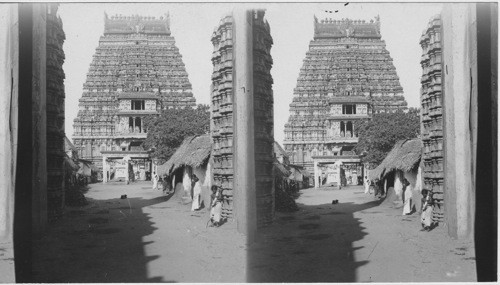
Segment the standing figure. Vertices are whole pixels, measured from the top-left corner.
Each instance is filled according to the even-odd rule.
[[[424,196],[424,201],[422,209],[421,219],[422,229],[428,231],[432,229],[432,193],[428,190],[425,189],[421,191]]]
[[[379,179],[377,178],[376,177],[374,184],[374,194],[377,199],[380,195],[380,184],[381,184]]]
[[[214,185],[213,187],[212,185],[212,200],[210,214],[210,222],[211,222],[213,226],[219,226],[221,222],[222,206],[222,194],[221,192],[222,188],[220,188]]]
[[[376,188],[375,183],[373,180],[370,180],[369,183],[370,183],[369,190],[369,194],[372,194],[372,192],[375,192],[375,186]]]
[[[200,209],[201,207],[201,203],[200,199],[201,193],[201,186],[199,180],[196,175],[193,175],[193,179],[194,185],[193,192],[192,211],[196,211]]]
[[[405,178],[403,180],[403,193],[404,197],[403,198],[404,200],[403,215],[410,215],[413,211],[414,206],[413,205],[412,197],[412,193],[409,181]]]
[[[364,193],[367,194],[371,193],[370,192],[370,181],[366,175],[365,177],[365,189]]]
[[[151,189],[156,190],[158,189],[158,176],[155,171],[154,173],[153,171],[153,188]]]

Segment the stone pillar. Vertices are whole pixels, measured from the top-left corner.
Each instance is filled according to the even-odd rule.
[[[42,4],[33,4],[33,30],[32,45],[33,49],[32,70],[32,110],[33,114],[32,143],[33,158],[32,165],[33,169],[32,186],[32,216],[33,234],[38,235],[45,229],[48,220],[47,197],[47,152],[46,135],[47,131],[46,126],[46,102],[46,19],[46,5]]]
[[[238,231],[247,235],[247,241],[252,242],[254,238],[257,225],[256,204],[255,173],[254,135],[253,72],[253,47],[252,12],[245,9],[235,9],[233,12],[233,41],[234,45],[233,56],[233,63],[234,69],[233,73],[234,111],[234,151],[237,155],[233,156],[234,162],[234,212],[237,225]]]
[[[444,137],[445,205],[445,217],[449,235],[453,237],[464,238],[471,236],[473,230],[475,197],[475,180],[473,155],[474,147],[472,139],[477,130],[477,124],[472,123],[477,121],[477,52],[475,4],[467,4],[446,4],[443,10],[442,19],[443,39],[443,73]]]
[[[61,19],[57,16],[57,4],[48,4],[46,7],[46,21],[47,25],[46,30],[46,78],[47,82],[46,99],[46,114],[47,176],[48,218],[49,222],[62,215],[65,203],[64,162],[65,153],[64,148],[65,133],[64,132],[64,103],[65,99],[64,86],[64,72],[62,68],[64,61],[63,45],[65,36],[62,27]]]
[[[320,181],[319,177],[321,174],[318,165],[318,163],[315,159],[313,163],[314,167],[314,182],[315,188],[319,188],[319,185]]]
[[[107,158],[104,154],[102,157],[102,162],[103,168],[102,166],[103,176],[103,184],[107,183],[108,179],[107,174],[107,170],[108,166],[107,163]]]

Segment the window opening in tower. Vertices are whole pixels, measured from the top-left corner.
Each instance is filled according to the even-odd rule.
[[[140,117],[136,117],[135,120],[135,132],[137,133],[141,133],[142,131],[142,121]]]
[[[131,109],[134,110],[145,110],[145,101],[143,100],[131,100]]]
[[[347,105],[343,105],[343,110],[342,114],[356,114],[356,105],[354,104],[345,104]]]
[[[346,127],[346,136],[349,137],[353,137],[353,126],[352,122],[348,121],[350,122],[347,122]]]

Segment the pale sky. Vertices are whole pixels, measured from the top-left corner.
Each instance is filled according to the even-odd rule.
[[[419,100],[421,68],[419,63],[422,51],[418,41],[430,18],[441,11],[442,4],[432,3],[351,3],[346,6],[340,3],[254,3],[250,4],[232,3],[146,4],[142,3],[132,4],[117,3],[113,4],[61,4],[59,10],[66,36],[66,40],[63,46],[66,58],[63,68],[66,75],[65,83],[66,99],[66,136],[71,139],[73,134],[73,121],[78,111],[78,100],[81,96],[83,85],[94,53],[104,29],[104,11],[110,16],[117,14],[129,15],[136,14],[159,17],[170,11],[171,23],[171,31],[182,56],[197,103],[209,104],[212,67],[211,58],[213,47],[210,39],[214,29],[222,17],[236,7],[262,8],[266,9],[266,17],[270,25],[274,43],[270,51],[274,62],[271,72],[273,77],[275,140],[282,144],[284,136],[283,129],[289,115],[289,104],[291,103],[299,72],[310,42],[313,38],[313,18],[315,14],[319,19],[330,18],[338,20],[344,18],[369,20],[380,14],[382,37],[392,58],[403,89],[405,98],[410,107],[418,107]],[[326,13],[325,10],[340,11],[337,13]]]

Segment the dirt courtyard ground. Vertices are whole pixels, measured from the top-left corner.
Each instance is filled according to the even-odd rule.
[[[402,209],[375,199],[372,195],[364,194],[362,187],[348,187],[338,191],[328,188],[302,190],[297,201],[300,211],[292,213],[276,213],[275,223],[261,230],[253,244],[245,246],[245,237],[237,233],[234,223],[228,223],[220,228],[206,228],[208,213],[206,209],[199,212],[190,212],[190,205],[184,205],[174,198],[168,199],[160,191],[152,190],[150,183],[136,183],[131,185],[93,184],[86,195],[91,204],[80,208],[68,208],[65,217],[49,226],[43,238],[34,242],[34,282],[256,282],[437,282],[476,281],[474,246],[471,240],[455,240],[448,237],[444,225],[429,232],[420,231],[419,215],[402,216]],[[125,193],[129,199],[119,199]],[[338,198],[339,204],[330,203]]]
[[[256,243],[252,245],[249,251],[249,276],[251,281],[260,282],[437,282],[476,281],[474,246],[472,240],[454,240],[446,236],[446,229],[442,226],[430,232],[420,231],[421,227],[418,214],[403,217],[401,208],[397,209],[391,204],[387,203],[382,204],[371,195],[365,194],[361,185],[335,190],[331,188],[310,189],[302,190],[301,195],[297,200],[300,210],[293,213],[277,213],[275,224],[260,232]],[[332,200],[339,200],[339,204],[332,204]]]
[[[238,234],[233,224],[227,224],[219,228],[206,227],[209,215],[206,209],[199,212],[190,212],[191,205],[184,205],[173,199],[168,200],[160,191],[151,189],[151,183],[142,182],[128,185],[120,184],[93,184],[85,195],[91,204],[80,208],[67,208],[65,217],[51,225],[42,239],[34,242],[34,258],[33,262],[35,282],[231,282],[245,282],[245,237]],[[129,199],[119,199],[125,193]]]

